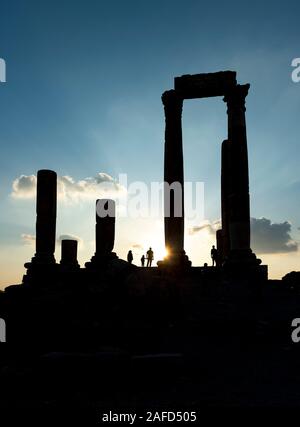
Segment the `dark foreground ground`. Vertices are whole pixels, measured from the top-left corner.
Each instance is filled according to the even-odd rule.
[[[199,271],[190,277],[172,278],[158,277],[156,269],[148,272],[136,270],[118,279],[102,281],[101,287],[90,283],[84,288],[75,284],[48,289],[16,287],[1,295],[2,310],[8,320],[8,342],[0,344],[1,367],[0,374],[0,414],[8,413],[12,417],[28,414],[45,417],[60,417],[54,425],[72,425],[70,420],[83,418],[86,423],[102,424],[102,416],[110,411],[117,413],[138,413],[146,419],[146,411],[196,411],[198,424],[202,418],[212,419],[219,416],[261,416],[262,412],[268,416],[279,417],[278,411],[284,411],[284,417],[300,409],[300,345],[291,340],[292,320],[300,316],[300,297],[296,286],[288,286],[282,281],[270,281],[253,285],[246,281],[237,280],[229,283],[216,274],[199,278]],[[68,421],[63,422],[60,414],[63,410]]]

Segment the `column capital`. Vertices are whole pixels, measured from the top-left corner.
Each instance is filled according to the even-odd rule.
[[[232,109],[233,108],[243,108],[244,112],[245,110],[245,99],[248,94],[249,88],[250,88],[250,84],[246,84],[244,85],[237,85],[227,93],[225,95],[223,99],[223,101],[227,103],[228,108]]]
[[[163,93],[161,98],[163,104],[165,108],[165,110],[173,110],[173,109],[177,110],[182,111],[183,100],[182,96],[178,94],[177,90],[171,89],[173,90],[166,91]]]

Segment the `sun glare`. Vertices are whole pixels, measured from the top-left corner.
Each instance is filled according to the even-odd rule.
[[[159,238],[151,238],[147,241],[150,243],[144,243],[142,252],[143,252],[145,256],[149,248],[150,247],[151,247],[154,253],[154,265],[156,265],[156,262],[162,260],[166,257],[168,256],[168,252],[166,248],[165,247],[164,240]]]

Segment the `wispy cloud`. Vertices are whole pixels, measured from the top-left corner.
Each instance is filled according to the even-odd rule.
[[[61,244],[61,241],[64,240],[75,240],[79,243],[77,244],[83,245],[83,239],[80,238],[80,237],[70,234],[61,234],[56,240],[58,244]],[[31,245],[35,244],[36,238],[36,236],[32,234],[30,234],[22,233],[21,236],[22,241],[24,245]]]
[[[143,250],[143,245],[139,244],[140,243],[136,243],[131,246],[135,249]]]
[[[21,233],[21,238],[24,245],[32,245],[34,244],[36,239],[35,235],[29,234],[27,234],[23,233],[22,235]]]
[[[211,222],[207,220],[208,221],[203,221],[200,225],[196,226],[190,227],[188,231],[189,234],[192,235],[196,234],[202,231],[205,231],[209,233],[210,234],[215,234],[217,230],[221,228],[221,222],[222,221],[218,220]]]

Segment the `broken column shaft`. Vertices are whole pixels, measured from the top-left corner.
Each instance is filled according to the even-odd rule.
[[[36,211],[36,252],[33,261],[39,263],[44,263],[48,264],[55,263],[54,252],[55,252],[56,230],[57,195],[57,175],[54,171],[48,170],[39,170],[37,174],[37,188]]]
[[[69,267],[79,267],[79,265],[77,259],[77,250],[78,244],[77,240],[62,240],[61,243],[61,259],[60,263],[62,266]]]
[[[96,231],[95,235],[96,239],[96,255],[100,256],[104,256],[109,254],[113,251],[115,236],[115,204],[114,200],[106,199],[98,199],[96,202]]]
[[[86,263],[86,267],[101,265],[112,259],[117,258],[116,254],[112,251],[114,246],[115,234],[115,201],[110,199],[98,199],[96,202],[96,222],[95,231],[96,249],[95,253],[90,262]]]

